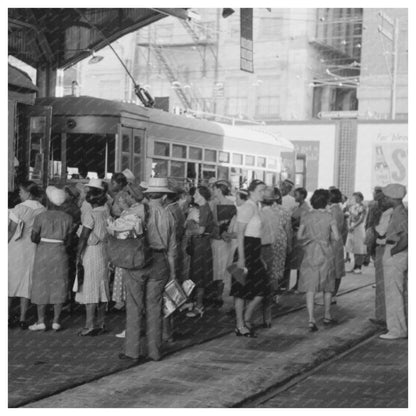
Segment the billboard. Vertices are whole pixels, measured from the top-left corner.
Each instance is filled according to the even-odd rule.
[[[390,183],[399,183],[407,186],[408,180],[408,137],[400,134],[378,134],[373,144],[372,171],[372,182],[373,186],[385,186]]]

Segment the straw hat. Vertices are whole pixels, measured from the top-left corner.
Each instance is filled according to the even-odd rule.
[[[166,178],[150,178],[148,182],[148,188],[143,192],[146,193],[174,193],[169,187],[168,179]]]
[[[66,194],[64,190],[57,188],[54,186],[48,186],[46,189],[46,194],[50,202],[57,206],[60,206],[65,202],[66,198]]]
[[[93,178],[84,186],[92,188],[97,188],[103,190],[104,190],[103,182],[102,179],[99,179]]]
[[[123,173],[126,178],[128,182],[132,182],[136,179],[134,175],[130,169],[126,169],[121,172]]]

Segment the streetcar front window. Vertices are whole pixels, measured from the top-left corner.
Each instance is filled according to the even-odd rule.
[[[79,134],[68,134],[66,141],[66,157],[67,175],[68,179],[103,178],[110,178],[115,170],[115,135]]]

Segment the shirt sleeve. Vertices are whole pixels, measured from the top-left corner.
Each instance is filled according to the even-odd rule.
[[[18,205],[9,211],[9,218],[12,222],[17,223],[22,220],[21,219],[22,214],[21,211],[22,211],[20,206]]]
[[[84,216],[82,224],[85,227],[92,230],[93,229],[95,224],[94,217],[92,211],[87,211]]]
[[[254,214],[254,210],[252,206],[250,204],[246,203],[242,205],[238,211],[237,216],[237,222],[248,224]]]

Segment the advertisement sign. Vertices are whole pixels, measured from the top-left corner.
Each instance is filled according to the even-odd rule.
[[[240,30],[241,34],[240,41],[240,69],[247,72],[254,73],[253,60],[253,9],[249,8],[240,8]]]
[[[385,135],[379,134],[373,144],[372,173],[372,182],[373,186],[385,186],[390,183],[398,183],[407,186],[408,178],[408,138],[409,137],[397,134]]]

